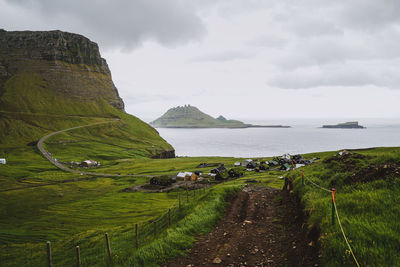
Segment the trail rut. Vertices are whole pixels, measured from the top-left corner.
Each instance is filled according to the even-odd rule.
[[[169,262],[166,266],[263,266],[319,266],[319,250],[316,238],[315,231],[310,231],[304,221],[303,214],[301,208],[293,195],[272,188],[250,186],[244,189],[232,202],[224,217],[213,231],[207,235],[199,238],[190,252],[188,256],[179,258],[172,262]]]

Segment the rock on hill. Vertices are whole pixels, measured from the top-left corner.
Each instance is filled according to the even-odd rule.
[[[180,106],[169,109],[166,113],[159,118],[149,124],[155,127],[164,128],[245,128],[250,126],[240,121],[234,120],[228,120],[221,116],[216,119],[207,114],[206,114],[201,111],[196,107],[188,105]]]
[[[59,31],[9,31],[0,30],[0,152],[11,147],[26,147],[50,132],[88,124],[109,118],[117,118],[122,119],[117,123],[110,124],[106,127],[100,127],[79,131],[82,140],[87,140],[87,154],[93,153],[90,142],[103,142],[112,146],[116,158],[123,153],[138,157],[174,157],[174,150],[166,141],[161,138],[156,130],[139,119],[124,112],[124,104],[111,78],[111,74],[105,59],[101,58],[98,45],[81,35]],[[103,157],[108,157],[111,153],[109,147]],[[79,145],[79,151],[83,153],[83,145]]]

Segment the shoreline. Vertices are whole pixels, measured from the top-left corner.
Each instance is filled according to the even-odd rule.
[[[226,126],[218,127],[212,126],[208,127],[206,126],[167,126],[159,127],[151,126],[157,129],[158,128],[174,128],[181,129],[179,128],[186,129],[236,129],[255,128],[292,128],[292,126],[278,125],[245,125],[247,126],[239,127],[224,127]]]

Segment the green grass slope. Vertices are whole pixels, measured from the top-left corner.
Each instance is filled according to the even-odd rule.
[[[236,120],[216,119],[204,113],[197,108],[189,105],[187,106],[171,108],[164,115],[149,124],[155,127],[166,128],[172,127],[170,128],[244,128],[248,126],[242,122]]]
[[[400,266],[400,223],[399,219],[400,209],[400,148],[378,148],[374,149],[355,151],[349,156],[341,157],[335,152],[319,153],[314,155],[323,158],[320,162],[304,168],[306,177],[324,188],[336,188],[336,204],[342,224],[356,258],[361,266]],[[331,194],[314,186],[306,180],[303,187],[299,170],[288,175],[295,183],[295,189],[301,197],[307,211],[310,215],[309,222],[311,226],[321,230],[320,238],[323,266],[357,266],[346,244],[336,220],[335,225],[331,226]]]
[[[137,118],[113,107],[101,98],[91,101],[77,100],[70,96],[56,94],[48,88],[46,82],[37,74],[19,74],[13,76],[6,82],[3,94],[0,97],[0,148],[6,149],[21,146],[25,146],[31,142],[35,142],[48,133],[76,126],[84,125],[96,122],[109,120],[113,118],[118,118],[122,121],[102,126],[78,130],[70,135],[78,135],[81,140],[85,139],[88,147],[96,146],[96,142],[109,144],[111,153],[117,154],[121,152],[120,158],[128,156],[120,151],[131,151],[130,156],[138,155],[145,157],[151,157],[166,151],[170,151],[174,149],[159,136],[158,132],[148,125]],[[67,136],[64,138],[72,140],[77,137]]]
[[[83,262],[89,266],[106,266],[106,253],[103,233],[108,232],[111,238],[111,245],[116,266],[155,266],[172,257],[183,254],[191,245],[197,235],[211,230],[217,220],[221,215],[226,204],[224,200],[226,195],[239,186],[243,186],[249,178],[258,180],[261,184],[281,188],[282,180],[277,178],[280,174],[275,171],[267,173],[251,173],[237,180],[217,185],[215,191],[195,200],[191,191],[188,205],[170,230],[161,232],[154,241],[150,227],[149,241],[138,249],[134,249],[134,231],[135,223],[143,224],[165,213],[171,205],[176,205],[178,194],[186,194],[181,189],[166,193],[126,192],[123,189],[147,182],[149,178],[94,178],[64,172],[57,169],[47,162],[40,160],[40,156],[31,151],[21,148],[10,152],[10,164],[0,166],[0,189],[26,188],[0,192],[0,238],[0,266],[41,266],[45,264],[45,240],[52,241],[54,265],[59,266],[70,266],[74,264],[74,248],[80,244]],[[195,170],[197,165],[202,162],[224,162],[229,169],[238,158],[194,158],[150,159],[146,158],[123,160],[118,160],[111,164],[103,166],[99,171],[110,173],[120,172],[149,174],[155,172],[160,175]],[[24,165],[14,161],[18,158],[26,158],[31,163]],[[67,183],[44,185],[64,180],[71,180]],[[182,200],[186,206],[186,200],[183,196]],[[65,147],[60,142],[58,146]],[[203,171],[210,171],[210,167]]]

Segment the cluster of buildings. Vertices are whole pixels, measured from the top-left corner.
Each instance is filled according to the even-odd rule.
[[[234,163],[234,167],[228,170],[223,163],[202,163],[197,166],[198,168],[215,167],[202,177],[203,173],[200,171],[188,172],[180,172],[175,176],[169,178],[171,183],[182,181],[200,181],[206,178],[203,177],[212,177],[217,180],[222,180],[230,178],[237,178],[243,176],[243,170],[261,172],[269,170],[278,170],[287,171],[305,166],[314,162],[318,158],[310,159],[305,159],[300,155],[295,155],[285,154],[280,157],[276,157],[269,161],[255,161],[251,159],[247,159],[240,162],[240,161]],[[161,184],[161,178],[155,177],[151,180],[153,184]]]
[[[280,157],[276,157],[269,161],[258,161],[256,162],[251,159],[248,159],[241,162],[235,162],[233,166],[240,167],[245,167],[249,171],[255,170],[256,171],[275,170],[279,170],[288,171],[292,169],[296,169],[310,164],[319,158],[308,159],[304,159],[300,154],[295,155],[285,154]]]
[[[84,160],[86,161],[78,162],[72,161],[69,163],[70,167],[83,167],[88,168],[95,167],[99,167],[101,166],[101,162],[96,161],[92,160]]]

